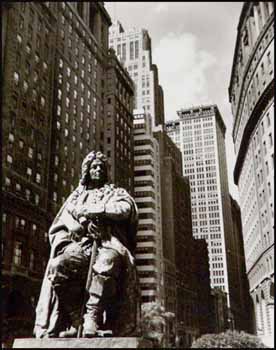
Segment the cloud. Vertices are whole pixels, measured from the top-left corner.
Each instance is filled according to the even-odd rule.
[[[159,81],[163,88],[166,108],[165,112],[167,120],[175,118],[177,110],[182,107],[188,107],[199,104],[210,103],[210,98],[208,91],[207,71],[215,65],[216,59],[213,55],[199,47],[199,41],[196,36],[190,33],[184,33],[177,35],[174,33],[169,33],[161,39],[158,45],[153,51],[153,62],[157,64],[159,72]]]

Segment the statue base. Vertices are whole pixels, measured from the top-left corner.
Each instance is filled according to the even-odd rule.
[[[13,348],[29,348],[27,349],[35,348],[39,349],[40,348],[85,348],[89,349],[110,348],[152,348],[153,346],[152,341],[141,338],[135,337],[97,337],[95,338],[46,338],[42,339],[36,338],[27,338],[15,339],[13,344]]]

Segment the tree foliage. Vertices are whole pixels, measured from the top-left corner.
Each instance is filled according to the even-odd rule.
[[[174,318],[174,314],[170,312],[166,312],[164,308],[160,303],[156,302],[152,302],[148,303],[142,304],[141,317],[141,322],[140,326],[143,337],[152,340],[156,346],[161,346],[163,342],[166,327],[166,323],[170,320]]]
[[[233,331],[228,330],[227,332],[216,334],[206,334],[199,338],[193,342],[191,348],[266,348],[266,346],[261,342],[257,336],[243,332]]]

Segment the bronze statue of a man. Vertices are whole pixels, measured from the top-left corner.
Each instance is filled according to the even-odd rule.
[[[34,334],[37,338],[50,337],[62,337],[75,336],[83,315],[83,337],[92,337],[98,334],[99,329],[111,329],[114,335],[129,335],[135,327],[139,294],[137,277],[134,262],[134,255],[138,217],[136,204],[131,196],[124,189],[108,183],[106,157],[100,152],[91,151],[82,162],[82,173],[79,185],[68,198],[60,210],[49,230],[49,238],[51,246],[50,258],[46,270],[36,311]],[[93,244],[96,240],[97,244],[95,259],[92,271],[92,281],[85,298],[84,291]],[[84,314],[80,316],[81,303],[85,303]]]

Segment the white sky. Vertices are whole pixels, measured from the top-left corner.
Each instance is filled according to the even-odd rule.
[[[105,6],[113,21],[119,20],[126,31],[133,27],[147,29],[152,40],[152,55],[153,63],[157,64],[159,73],[159,82],[164,92],[165,116],[166,121],[177,118],[176,110],[183,108],[206,104],[217,104],[227,128],[226,135],[226,148],[228,171],[229,189],[232,196],[239,202],[238,190],[233,181],[233,171],[236,158],[231,135],[233,123],[231,108],[228,98],[228,89],[229,85],[239,18],[243,4],[243,2],[105,2]]]

